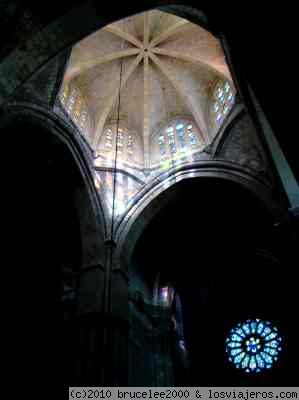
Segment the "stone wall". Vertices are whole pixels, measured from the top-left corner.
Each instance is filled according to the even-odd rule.
[[[261,144],[255,127],[250,116],[246,113],[242,111],[241,115],[237,116],[224,133],[214,157],[216,159],[222,159],[236,163],[248,169],[251,173],[264,180],[272,186],[274,183],[274,178],[269,161]]]
[[[62,80],[66,64],[69,58],[70,51],[69,48],[48,62],[29,78],[15,93],[13,97],[15,101],[36,101],[37,103],[47,105],[52,109],[56,99]]]

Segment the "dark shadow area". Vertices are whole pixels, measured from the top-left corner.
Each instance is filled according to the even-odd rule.
[[[72,275],[78,271],[82,257],[82,248],[80,228],[74,201],[75,192],[80,185],[81,176],[70,152],[60,140],[36,121],[22,117],[8,123],[2,128],[1,133],[4,137],[9,158],[9,173],[13,172],[14,179],[6,189],[6,194],[13,214],[7,215],[10,252],[10,256],[5,271],[5,286],[10,292],[8,298],[12,310],[9,328],[9,335],[14,344],[12,366],[18,378],[27,382],[34,380],[37,385],[52,381],[54,387],[63,379],[68,384],[72,375],[75,333],[70,328],[69,321],[76,308],[75,292],[71,292],[64,298],[62,307],[61,301],[66,287],[74,288],[74,280]],[[68,277],[63,273],[69,271]]]
[[[278,235],[267,211],[251,193],[232,182],[214,179],[196,179],[181,182],[170,204],[157,214],[144,231],[135,249],[135,263],[138,267],[137,273],[150,286],[154,276],[160,270],[171,282],[181,296],[186,341],[190,356],[189,378],[185,383],[192,386],[233,386],[254,386],[297,385],[297,359],[299,355],[299,347],[297,341],[298,330],[296,312],[298,305],[294,262],[288,235]],[[236,324],[251,318],[259,318],[271,321],[279,329],[284,340],[282,353],[278,362],[271,370],[259,375],[249,376],[237,370],[228,362],[224,343],[229,332]]]

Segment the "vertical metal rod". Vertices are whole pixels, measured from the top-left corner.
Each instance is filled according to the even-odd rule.
[[[113,176],[112,205],[110,234],[108,240],[105,241],[105,249],[106,247],[105,256],[106,259],[105,264],[104,294],[103,308],[104,312],[103,316],[104,320],[103,330],[102,367],[102,384],[107,386],[111,385],[110,378],[110,367],[111,363],[110,352],[110,328],[111,302],[111,275],[112,271],[114,247],[115,247],[114,238],[114,228],[115,210],[115,206],[117,166],[118,144],[119,123],[120,115],[121,88],[122,84],[123,58],[120,59],[120,70],[119,87],[117,111],[117,124],[116,129],[115,152],[114,167],[112,172]],[[122,42],[122,48],[124,43]]]

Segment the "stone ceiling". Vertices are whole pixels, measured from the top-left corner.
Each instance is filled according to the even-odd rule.
[[[167,124],[174,116],[186,116],[192,118],[208,144],[216,133],[210,127],[207,110],[210,104],[214,86],[220,79],[232,81],[219,41],[206,30],[182,18],[158,10],[154,10],[127,18],[109,25],[89,36],[74,46],[64,79],[64,83],[70,82],[79,88],[87,103],[94,127],[89,140],[94,149],[98,148],[104,128],[109,122],[117,119],[118,111],[119,90],[120,86],[120,120],[138,136],[142,146],[144,166],[148,166],[151,136],[162,126]]]

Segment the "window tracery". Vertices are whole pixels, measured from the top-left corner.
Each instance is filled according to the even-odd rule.
[[[72,120],[77,126],[78,128],[84,136],[87,136],[89,129],[89,118],[87,106],[85,101],[79,89],[69,83],[63,84],[63,86],[59,96],[60,101],[65,110]]]
[[[196,150],[200,150],[203,148],[204,144],[198,130],[193,122],[189,120],[180,118],[174,120],[161,130],[156,138],[156,142],[159,149],[161,167],[168,165],[170,161],[175,164],[185,161],[191,161],[190,158],[192,152],[193,154]]]
[[[134,138],[132,134],[126,129],[120,126],[116,135],[117,127],[115,126],[109,126],[104,129],[104,146],[105,152],[111,156],[115,155],[116,145],[117,147],[117,154],[120,155],[123,161],[132,161],[135,154],[134,153],[135,147]],[[117,141],[116,139],[117,136]]]
[[[219,81],[215,87],[214,91],[212,109],[213,115],[213,119],[216,125],[220,127],[231,109],[235,101],[235,97],[233,85],[227,81]]]
[[[226,340],[226,352],[228,353],[229,361],[233,363],[236,368],[243,370],[248,373],[258,373],[265,369],[270,369],[277,360],[281,349],[282,338],[279,336],[277,328],[273,326],[270,322],[257,319],[253,320],[248,320],[243,323],[239,323],[236,327],[232,329],[229,336]]]

